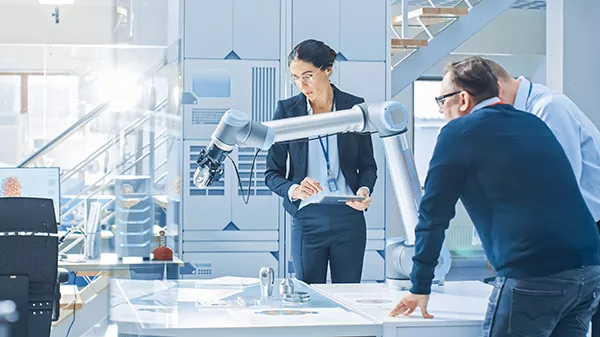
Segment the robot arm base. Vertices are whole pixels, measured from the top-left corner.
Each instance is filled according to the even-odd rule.
[[[404,290],[410,289],[412,285],[410,279],[410,275],[413,265],[413,258],[415,253],[414,246],[405,245],[405,238],[389,238],[386,244],[385,257],[386,255],[386,285],[392,288]],[[451,256],[449,250],[445,247],[442,248],[434,274],[433,285],[438,285],[443,286],[446,277],[451,267]]]

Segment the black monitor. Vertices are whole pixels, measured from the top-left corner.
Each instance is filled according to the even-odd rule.
[[[23,197],[52,199],[56,221],[60,224],[60,169],[57,167],[34,167],[30,168],[0,168],[0,198],[7,197]]]
[[[58,247],[57,226],[53,200],[49,199],[35,198],[10,197],[0,199],[0,266],[0,299],[15,302],[19,319],[11,325],[11,336],[28,337],[45,337],[50,335],[53,307],[56,293],[58,257]]]

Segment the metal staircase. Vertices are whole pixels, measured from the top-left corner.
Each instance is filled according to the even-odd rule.
[[[409,8],[409,0],[392,0],[392,6],[401,13],[392,17],[391,22],[392,33],[396,37],[391,40],[393,66],[391,80],[391,95],[395,96],[433,66],[443,60],[446,56],[515,3],[515,0],[457,0],[453,6],[437,6],[436,1],[428,0],[429,7]]]
[[[83,232],[90,202],[102,199],[102,205],[100,211],[100,223],[104,228],[110,225],[114,217],[114,193],[113,186],[115,177],[125,175],[149,175],[155,187],[160,190],[161,183],[167,175],[166,169],[167,165],[166,155],[157,159],[157,151],[165,151],[168,138],[167,127],[159,122],[157,117],[167,106],[167,97],[160,102],[146,101],[151,106],[135,107],[136,112],[126,111],[118,113],[133,119],[125,128],[105,131],[107,140],[89,153],[75,153],[69,154],[76,158],[75,164],[61,165],[60,181],[61,185],[61,213],[59,223],[63,226],[70,227],[72,233]],[[17,166],[20,167],[47,166],[50,161],[44,159],[53,153],[70,151],[68,145],[77,135],[85,143],[85,135],[90,133],[89,129],[103,119],[115,118],[106,112],[111,112],[111,101],[105,101],[92,110]],[[141,75],[137,82],[137,86],[153,89],[154,80],[167,65],[167,57],[165,56]],[[61,248],[61,252],[65,253],[82,241],[85,236],[81,235]],[[99,162],[105,163],[98,174],[90,174],[90,167]],[[69,192],[73,195],[65,195],[62,186],[68,186]],[[169,97],[165,94],[160,96]]]

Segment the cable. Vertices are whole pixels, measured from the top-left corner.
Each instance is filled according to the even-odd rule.
[[[237,166],[234,160],[230,156],[229,154],[225,154],[227,158],[231,161],[237,176],[238,181],[238,185],[242,193],[242,198],[245,204],[249,203],[251,189],[253,185],[253,174],[257,157],[261,150],[259,148],[255,154],[252,162],[248,187],[247,193],[245,193],[243,188],[240,174]],[[313,138],[301,139],[282,142],[278,142],[277,144],[287,144],[301,142],[306,142],[319,139],[319,137],[315,137]],[[374,131],[370,132],[358,133],[361,135],[371,135],[377,132]],[[331,134],[320,136],[325,137],[329,136],[338,135],[339,133]]]
[[[76,225],[77,226],[72,226],[65,234],[58,239],[58,244],[61,245],[68,236],[76,232],[76,231],[80,231],[84,236],[86,239],[87,237],[83,231]]]
[[[255,154],[252,163],[250,173],[249,183],[246,198],[244,198],[244,190],[238,168],[235,162],[229,155],[230,154],[226,154],[226,156],[231,162],[232,163],[236,173],[239,187],[242,193],[242,198],[244,202],[244,204],[248,204],[249,202],[251,189],[253,185],[252,183],[253,181],[253,174],[256,160],[258,155],[261,150],[259,149],[258,149]]]
[[[73,297],[73,306],[72,315],[73,317],[68,329],[65,337],[68,337],[73,326],[75,321],[76,304],[77,298],[77,275],[75,272],[74,276],[73,285],[74,290]],[[86,235],[84,230],[78,229],[76,230],[80,232],[87,240],[87,235]],[[78,253],[82,254],[85,247],[85,245],[81,245],[80,252]],[[67,234],[63,237],[66,238]],[[70,229],[73,230],[74,228]]]
[[[77,277],[75,273],[74,280],[74,291],[72,316],[73,316],[65,337],[68,337],[73,326],[75,321],[76,304],[77,296],[77,288],[76,279]]]

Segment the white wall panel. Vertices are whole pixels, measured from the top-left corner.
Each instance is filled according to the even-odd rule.
[[[388,42],[385,38],[386,31],[389,26],[386,17],[386,2],[390,0],[344,0],[340,2],[340,45],[339,50],[348,61],[385,61],[386,57],[386,46]]]
[[[292,47],[304,40],[309,39],[315,39],[320,40],[332,48],[337,51],[340,45],[340,37],[339,33],[340,29],[340,0],[293,0],[292,9]]]
[[[234,0],[233,15],[233,49],[241,59],[279,60],[280,34],[280,0]]]
[[[184,15],[184,49],[186,58],[211,58],[222,59],[226,57],[233,48],[233,0],[185,0]]]

